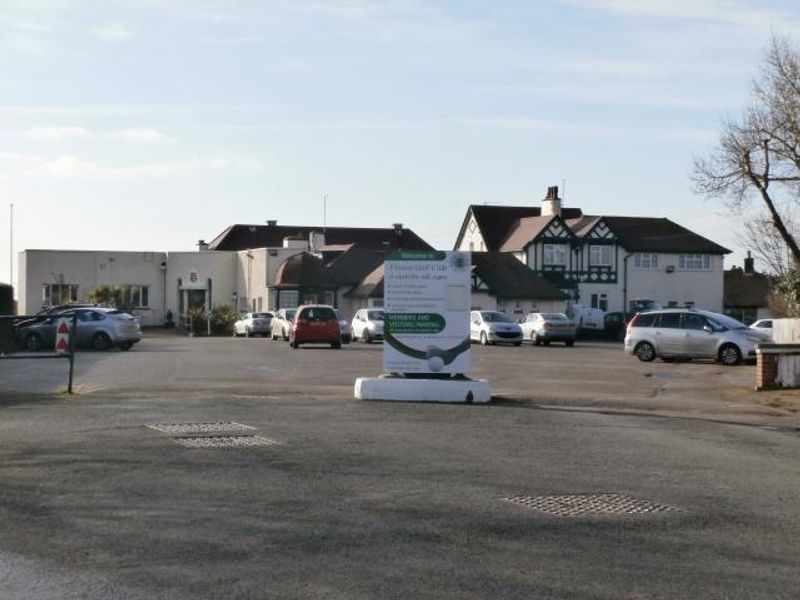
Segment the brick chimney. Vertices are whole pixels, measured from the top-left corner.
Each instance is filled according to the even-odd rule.
[[[751,274],[755,272],[754,265],[754,260],[751,255],[751,251],[747,251],[747,256],[744,260],[744,272],[747,274]]]
[[[558,186],[550,186],[547,191],[547,195],[542,202],[541,213],[542,216],[561,216],[561,200],[558,196]]]

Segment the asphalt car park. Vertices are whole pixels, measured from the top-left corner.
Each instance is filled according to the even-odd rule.
[[[78,352],[75,397],[61,396],[63,361],[0,361],[0,560],[4,598],[605,598],[792,598],[796,596],[799,481],[796,403],[791,393],[759,395],[753,392],[754,366],[726,368],[712,362],[644,363],[624,354],[620,343],[580,342],[574,347],[472,346],[473,375],[490,379],[495,399],[488,407],[358,402],[352,396],[354,377],[381,373],[381,344],[351,344],[336,352],[315,345],[298,348],[262,339],[196,338],[145,331],[144,340],[128,353]],[[573,517],[546,511],[541,502],[567,498],[575,509],[584,499],[608,510]],[[268,440],[262,446],[212,447],[238,425],[241,438]],[[195,438],[210,445],[186,447]]]

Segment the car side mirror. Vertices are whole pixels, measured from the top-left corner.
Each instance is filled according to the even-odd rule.
[[[703,326],[703,330],[707,332],[708,333],[713,333],[713,330],[711,326],[706,324],[706,325]]]

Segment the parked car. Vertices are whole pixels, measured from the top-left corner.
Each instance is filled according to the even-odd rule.
[[[635,313],[609,312],[604,315],[604,335],[608,338],[620,341],[624,340],[626,333],[627,325],[633,317]]]
[[[366,343],[371,343],[375,340],[382,340],[384,332],[384,311],[381,309],[361,309],[356,312],[352,321],[352,333],[353,339],[361,340]]]
[[[21,346],[30,351],[39,351],[55,347],[56,328],[59,318],[70,318],[74,314],[78,315],[74,333],[75,346],[87,346],[99,351],[104,351],[116,346],[124,350],[129,350],[141,340],[141,328],[137,318],[116,309],[98,307],[71,309],[49,316],[45,320],[16,329],[16,340]]]
[[[521,326],[523,338],[535,345],[543,344],[548,345],[553,341],[560,341],[571,347],[575,342],[577,328],[574,322],[562,313],[541,313],[536,312],[528,314]]]
[[[769,341],[769,334],[750,328],[728,316],[703,310],[687,309],[668,309],[637,314],[629,323],[625,340],[625,352],[636,356],[645,363],[659,357],[668,362],[681,358],[709,358],[717,360],[725,365],[737,365],[744,359],[754,359],[756,344]]]
[[[770,339],[774,338],[773,337],[773,319],[760,319],[751,324],[750,328],[770,334]]]
[[[484,345],[499,343],[512,343],[517,346],[521,345],[523,337],[521,327],[503,312],[492,310],[480,310],[470,312],[470,340],[477,341]]]
[[[274,315],[271,322],[271,337],[273,341],[280,338],[288,342],[291,329],[291,324],[295,314],[296,310],[295,308],[285,308],[283,309],[279,309]]]
[[[233,336],[244,336],[260,335],[264,337],[272,334],[272,325],[273,313],[269,312],[258,312],[256,313],[245,313],[240,316],[240,319],[235,322],[233,326]]]
[[[290,345],[296,349],[302,344],[309,343],[328,343],[332,348],[337,349],[341,348],[341,333],[339,321],[332,307],[327,305],[303,305],[298,308],[292,323],[290,334]]]
[[[352,328],[350,324],[347,320],[341,318],[340,312],[336,308],[334,311],[339,321],[341,335],[342,339],[342,343],[349,344],[352,340]]]

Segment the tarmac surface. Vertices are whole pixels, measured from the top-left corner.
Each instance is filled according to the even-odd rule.
[[[354,377],[381,372],[381,346],[354,343],[339,350],[309,347],[296,350],[268,339],[192,338],[151,331],[133,351],[77,354],[75,397],[57,393],[66,386],[66,361],[0,361],[0,598],[136,598],[796,598],[800,574],[800,482],[798,402],[794,392],[754,393],[754,366],[725,368],[713,363],[639,363],[616,344],[580,341],[576,347],[473,347],[474,376],[489,378],[496,398],[486,406],[362,402],[352,399]],[[275,442],[263,447],[185,448],[179,438],[228,433],[168,433],[148,426],[221,422],[250,426],[237,433]],[[565,517],[541,510],[552,496],[569,496],[573,510],[588,496],[596,513]],[[629,514],[637,506],[652,512]]]

